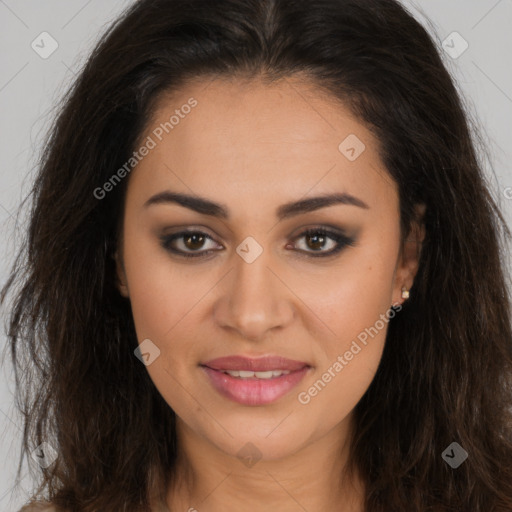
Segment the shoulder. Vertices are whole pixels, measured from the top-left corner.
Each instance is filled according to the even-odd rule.
[[[57,512],[55,508],[51,503],[47,502],[43,502],[39,501],[40,502],[33,502],[29,504],[24,506],[19,512]]]

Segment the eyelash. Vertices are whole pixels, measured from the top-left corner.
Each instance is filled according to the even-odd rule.
[[[320,235],[332,239],[338,244],[336,248],[329,251],[315,253],[314,251],[298,251],[307,257],[319,258],[333,256],[341,251],[347,246],[354,246],[355,239],[334,231],[320,227],[318,228],[310,228],[299,234],[294,240],[313,235]],[[207,239],[214,241],[209,235],[199,230],[186,230],[170,235],[165,235],[160,237],[162,247],[166,250],[181,257],[190,258],[204,257],[217,250],[208,250],[199,252],[188,252],[175,249],[171,247],[171,243],[175,240],[182,238],[187,235],[199,235]]]

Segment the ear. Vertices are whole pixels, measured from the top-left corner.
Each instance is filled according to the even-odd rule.
[[[129,294],[127,284],[126,275],[124,267],[123,259],[121,255],[119,250],[116,251],[113,257],[115,261],[116,269],[116,285],[121,295],[128,298]]]
[[[396,306],[403,303],[407,299],[402,297],[402,288],[409,291],[412,286],[419,267],[419,262],[423,243],[425,236],[425,229],[424,218],[426,209],[426,205],[422,203],[415,204],[415,216],[411,223],[411,228],[409,234],[403,243],[399,259],[395,273],[395,280],[393,289],[392,304]]]

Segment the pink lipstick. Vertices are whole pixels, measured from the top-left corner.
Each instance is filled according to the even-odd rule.
[[[266,356],[255,359],[242,356],[229,356],[208,361],[200,365],[205,372],[214,388],[222,395],[240,404],[253,406],[267,404],[275,401],[285,395],[301,381],[311,367],[307,363],[276,356]]]

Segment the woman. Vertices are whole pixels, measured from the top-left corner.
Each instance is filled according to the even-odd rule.
[[[20,282],[14,301],[9,334],[26,421],[24,449],[42,460],[42,482],[35,496],[58,510],[81,511],[229,510],[388,511],[512,511],[512,437],[511,408],[512,342],[510,301],[500,243],[509,232],[486,186],[461,101],[430,36],[395,0],[255,1],[141,0],[128,9],[101,40],[68,96],[49,139],[34,188],[34,205],[25,249],[3,294]]]

